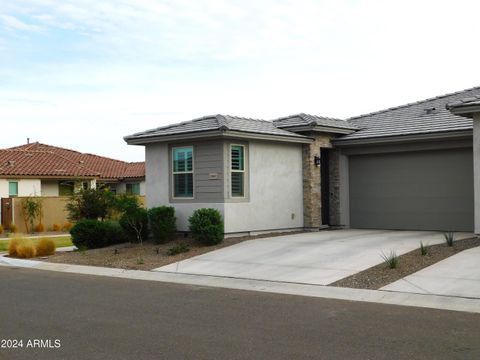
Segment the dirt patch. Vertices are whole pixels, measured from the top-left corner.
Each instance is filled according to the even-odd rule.
[[[330,286],[367,289],[378,289],[422,269],[464,250],[475,247],[480,246],[480,238],[472,238],[468,239],[455,241],[452,247],[449,247],[445,244],[441,244],[428,246],[428,254],[424,256],[421,255],[420,248],[398,257],[398,264],[397,268],[393,269],[388,268],[384,263],[378,265],[330,284]]]
[[[149,242],[145,242],[143,246],[138,244],[122,244],[105,248],[61,253],[45,258],[37,259],[48,262],[107,267],[140,270],[150,270],[212,251],[236,244],[244,241],[269,237],[294,234],[290,232],[288,233],[282,233],[268,234],[256,236],[248,236],[233,238],[228,238],[218,245],[212,246],[205,246],[200,244],[191,238],[187,238],[179,237],[174,241],[163,244],[153,244]],[[168,250],[174,246],[182,243],[189,245],[190,251],[172,256],[168,255]]]

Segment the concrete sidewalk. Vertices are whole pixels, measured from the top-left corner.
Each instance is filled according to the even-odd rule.
[[[214,287],[292,295],[377,303],[438,309],[476,313],[480,313],[480,299],[473,299],[457,297],[429,295],[384,291],[343,288],[335,287],[282,282],[234,278],[167,273],[151,271],[127,270],[113,268],[60,264],[0,257],[0,266],[17,267],[25,267],[33,269],[102,276],[130,279],[165,282],[189,285]]]
[[[446,296],[456,296],[470,298],[480,298],[480,247],[476,247],[459,253],[408,276],[384,287],[380,290],[394,291],[407,293],[428,294],[432,294]]]
[[[228,277],[322,285],[327,285],[383,262],[381,252],[388,253],[393,250],[399,255],[418,249],[421,243],[431,245],[445,242],[442,232],[420,231],[362,230],[352,229],[344,230],[324,231],[251,240],[155,269],[157,271],[177,273]],[[467,233],[455,233],[456,240],[474,236]]]

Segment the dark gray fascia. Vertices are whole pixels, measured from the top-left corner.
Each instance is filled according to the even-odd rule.
[[[431,133],[408,135],[402,135],[386,137],[369,138],[365,138],[346,140],[342,140],[341,138],[335,139],[331,142],[337,147],[350,146],[363,145],[378,144],[399,143],[406,142],[423,141],[445,139],[457,139],[468,138],[473,136],[473,130],[463,130],[459,131],[441,132],[435,133]]]
[[[143,145],[151,143],[166,142],[190,140],[210,138],[241,138],[257,140],[264,140],[297,143],[309,143],[313,142],[313,139],[303,136],[286,136],[257,133],[234,131],[228,131],[216,130],[214,131],[194,132],[181,134],[177,134],[158,136],[128,137],[130,136],[124,137],[124,140],[130,145]]]
[[[455,106],[448,108],[448,107],[446,108],[455,115],[457,115],[469,118],[473,118],[473,114],[476,113],[480,113],[480,105],[476,104],[474,105],[462,105],[455,107]]]

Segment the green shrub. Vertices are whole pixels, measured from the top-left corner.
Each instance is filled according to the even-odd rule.
[[[121,216],[119,222],[129,241],[133,243],[141,243],[148,238],[149,231],[148,230],[148,214],[146,209],[142,208],[137,208],[137,209],[126,212]]]
[[[205,245],[214,245],[220,243],[224,237],[224,224],[221,213],[217,210],[212,208],[203,208],[195,211],[189,219],[189,227],[192,234],[193,238]]]
[[[107,221],[103,222],[98,220],[86,219],[77,222],[70,231],[72,237],[72,241],[75,246],[80,249],[83,248],[91,249],[104,247],[124,242],[127,240],[119,224],[113,221]]]
[[[167,252],[169,256],[173,256],[181,253],[188,252],[190,249],[187,243],[182,242],[175,245],[168,249],[168,252]]]
[[[175,237],[176,229],[176,225],[175,210],[173,207],[163,206],[155,207],[148,210],[148,215],[150,227],[153,237],[153,241],[156,243],[164,243],[171,240]]]
[[[76,221],[84,219],[91,219],[95,220],[100,219],[102,220],[108,217],[114,208],[114,194],[110,191],[106,189],[83,189],[71,196],[65,208],[68,213],[68,219],[72,221]]]

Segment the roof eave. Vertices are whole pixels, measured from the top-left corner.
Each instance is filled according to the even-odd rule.
[[[354,133],[354,132],[358,131],[358,129],[354,129],[335,127],[320,125],[299,125],[301,126],[279,127],[280,128],[288,131],[295,132],[300,132],[311,131],[328,133],[337,134],[341,134],[345,135]]]
[[[471,105],[465,104],[463,105],[462,105],[447,107],[448,110],[455,115],[464,116],[462,117],[473,118],[474,113],[480,113],[480,106],[479,104]]]
[[[444,139],[455,139],[468,138],[473,135],[473,130],[462,130],[437,132],[418,134],[410,134],[389,136],[365,138],[345,139],[340,138],[332,140],[333,144],[337,147],[362,145],[379,144],[395,143],[417,141],[424,141]]]
[[[302,143],[311,143],[313,140],[307,137],[299,136],[294,136],[278,135],[258,133],[238,131],[226,131],[217,130],[213,131],[191,132],[187,133],[157,136],[130,137],[128,136],[123,139],[130,145],[144,145],[152,143],[166,142],[201,139],[212,138],[217,137],[246,138],[262,140],[268,140],[289,142]]]

